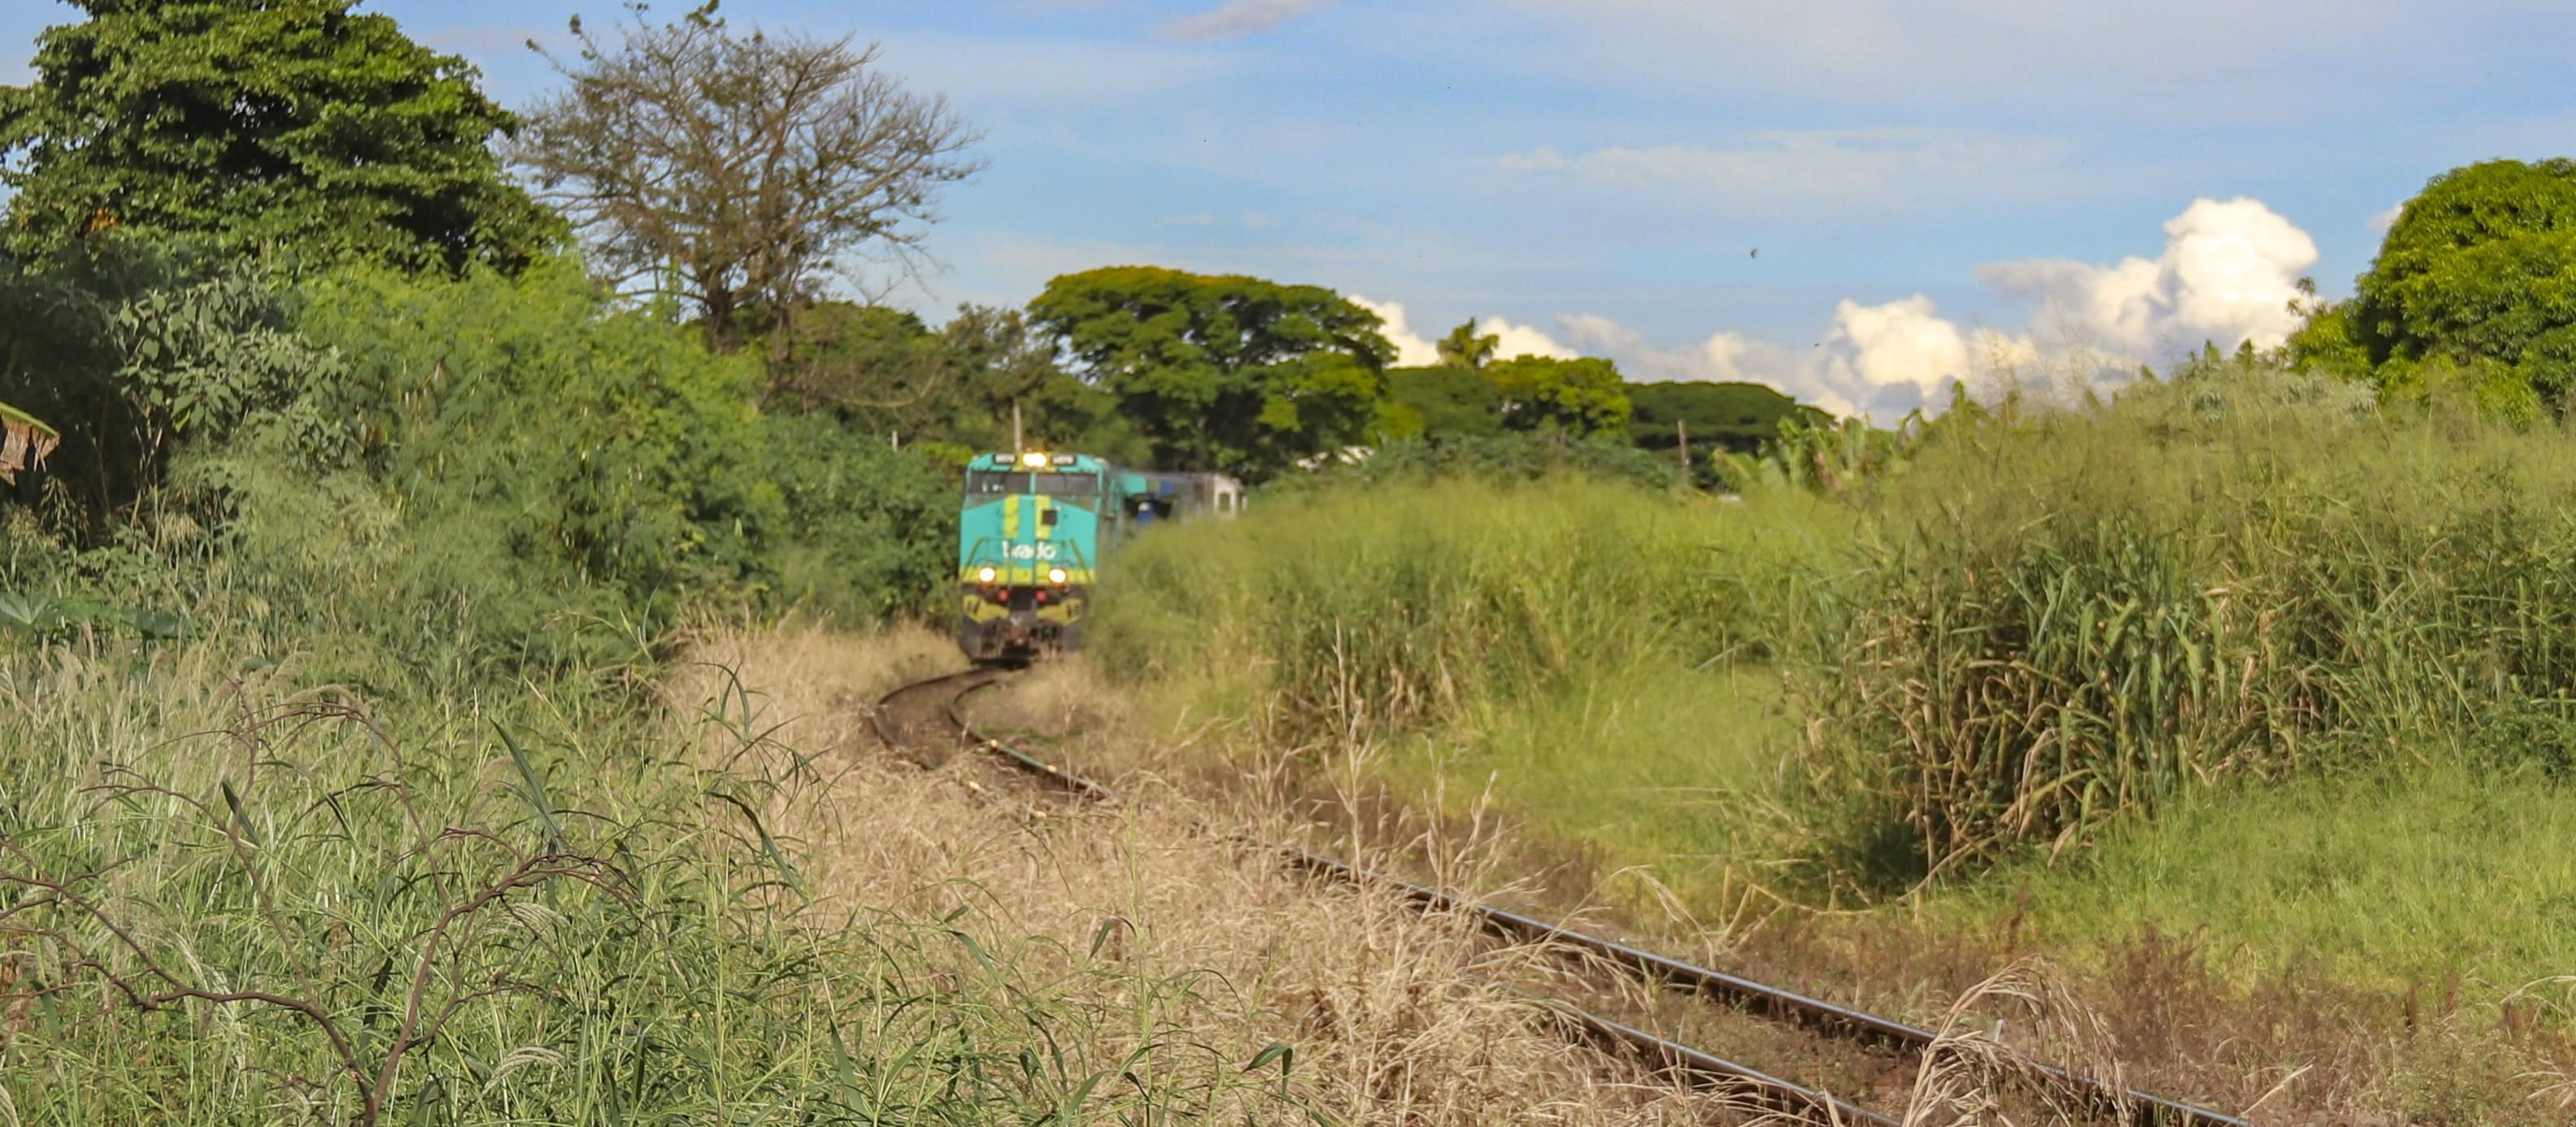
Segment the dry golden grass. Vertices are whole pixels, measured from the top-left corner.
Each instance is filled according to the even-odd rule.
[[[1552,1033],[1542,1007],[1489,984],[1565,973],[1547,952],[1483,943],[1465,920],[1423,915],[1386,892],[1302,881],[1211,826],[1272,840],[1288,833],[1281,815],[1247,804],[1223,809],[1156,785],[1133,764],[1081,763],[1155,799],[1118,808],[1074,805],[997,776],[979,757],[960,756],[927,771],[878,747],[867,725],[867,706],[899,683],[961,664],[944,638],[916,628],[863,637],[794,628],[715,637],[668,690],[677,703],[750,700],[752,727],[811,763],[820,781],[772,813],[780,837],[793,840],[816,901],[845,913],[947,921],[991,955],[1062,988],[1088,992],[1104,1012],[1134,1012],[1136,1029],[1178,1029],[1219,1068],[1240,1069],[1274,1043],[1292,1046],[1294,1101],[1350,1123],[1694,1123],[1726,1120],[1724,1100],[1679,1090]],[[1011,693],[1006,712],[1115,731],[1117,718],[1097,709],[1098,687],[1080,667],[1036,671]],[[1248,1088],[1235,1117],[1260,1113]],[[1120,973],[1076,975],[1105,960]]]

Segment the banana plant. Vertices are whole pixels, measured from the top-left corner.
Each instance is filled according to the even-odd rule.
[[[17,472],[41,465],[46,457],[60,444],[60,434],[54,428],[15,408],[0,402],[0,483],[15,483]]]

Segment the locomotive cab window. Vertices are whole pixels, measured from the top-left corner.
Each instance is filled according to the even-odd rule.
[[[1098,475],[1075,473],[1039,473],[1034,475],[1035,481],[1034,492],[1057,496],[1096,496],[1100,491]]]
[[[1038,494],[1056,496],[1091,497],[1100,494],[1100,480],[1097,474],[978,470],[968,474],[968,493],[976,495]]]

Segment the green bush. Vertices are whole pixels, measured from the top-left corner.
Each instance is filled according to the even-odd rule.
[[[214,255],[199,241],[157,242],[112,237],[99,239],[44,267],[23,269],[0,260],[0,398],[59,424],[63,440],[44,473],[24,475],[16,499],[45,502],[59,525],[83,542],[103,539],[126,511],[163,483],[173,459],[192,445],[222,443],[254,425],[290,429],[312,457],[342,452],[350,433],[322,411],[313,396],[340,379],[337,357],[296,335],[291,324],[291,290],[261,266]]]
[[[775,414],[763,417],[761,432],[767,478],[778,486],[784,505],[783,544],[776,550],[777,592],[787,602],[848,624],[869,623],[904,614],[931,615],[950,604],[947,595],[954,581],[959,494],[954,467],[920,443],[899,453],[875,441],[850,434],[828,415]]]
[[[776,488],[761,478],[758,416],[750,397],[760,373],[749,359],[708,355],[693,332],[644,315],[611,310],[575,264],[557,260],[510,279],[483,271],[458,281],[426,280],[389,273],[341,273],[315,285],[301,324],[308,337],[342,352],[352,369],[338,406],[361,427],[362,463],[426,521],[485,520],[519,558],[557,565],[570,577],[611,584],[651,611],[668,614],[685,591],[733,588],[757,582],[783,512]]]

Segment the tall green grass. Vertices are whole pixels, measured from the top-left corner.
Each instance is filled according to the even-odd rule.
[[[1782,744],[1776,624],[1838,571],[1851,536],[1846,513],[1799,495],[1751,505],[1691,499],[1576,476],[1501,486],[1450,478],[1272,499],[1248,518],[1156,530],[1115,558],[1097,630],[1105,660],[1142,680],[1164,682],[1187,710],[1252,718],[1283,748],[1368,747],[1384,752],[1391,781],[1464,804],[1491,788],[1513,814],[1615,866],[1644,865],[1668,885],[1726,884],[1729,859],[1747,850],[1745,810],[1762,806]],[[1775,827],[1765,820],[1753,828],[1767,842]]]
[[[1832,537],[1799,520],[1746,521],[1716,501],[1678,502],[1617,485],[1570,477],[1502,488],[1456,479],[1289,498],[1241,521],[1157,531],[1123,553],[1099,629],[1111,660],[1143,672],[1212,676],[1222,683],[1277,694],[1288,737],[1391,735],[1460,716],[1480,704],[1542,695],[1639,665],[1701,669],[1769,654],[1775,604],[1819,574]],[[1834,517],[1818,506],[1783,501],[1816,526],[1831,528]]]
[[[2229,778],[2269,781],[2412,759],[2566,771],[2576,708],[2576,454],[2557,431],[2527,432],[2463,417],[2396,415],[2293,394],[2297,386],[2216,387],[2150,386],[2094,411],[2003,416],[1947,433],[1863,506],[1870,519],[1839,612],[1818,615],[1836,632],[1800,662],[1791,707],[1820,721],[1798,758],[1801,797],[1834,814],[1846,867],[1895,883],[2033,846],[2061,850],[2111,821]]]
[[[2013,918],[2025,937],[2068,951],[2109,950],[2149,932],[2196,947],[2219,974],[2249,978],[2298,974],[2385,991],[2440,990],[2456,975],[2488,997],[2536,984],[2536,996],[2555,1007],[2569,1000],[2556,980],[2576,967],[2576,931],[2564,923],[2576,901],[2576,790],[2523,775],[2442,762],[2201,792],[2179,799],[2153,819],[2124,819],[2071,857],[2026,857],[1930,899],[1929,914],[1973,927]]]
[[[1741,861],[1800,876],[1810,897],[1882,896],[2036,851],[2052,855],[2211,787],[2439,763],[2554,782],[2576,764],[2576,454],[2559,430],[2521,428],[2434,406],[2382,410],[2364,392],[2290,373],[2231,367],[2073,407],[1968,410],[1915,433],[1884,475],[1844,483],[1832,498],[1768,488],[1729,505],[1568,478],[1521,485],[1404,481],[1297,496],[1230,523],[1171,529],[1138,542],[1111,582],[1101,634],[1113,661],[1199,683],[1213,706],[1261,716],[1285,742],[1428,739],[1452,765],[1494,769],[1562,822],[1597,828],[1635,822],[1600,796],[1702,785],[1744,800],[1717,809]],[[1654,815],[1657,830],[1608,836],[1680,850],[1717,834],[1669,832],[1707,809]],[[1744,677],[1777,678],[1784,693],[1763,719],[1745,720]]]

